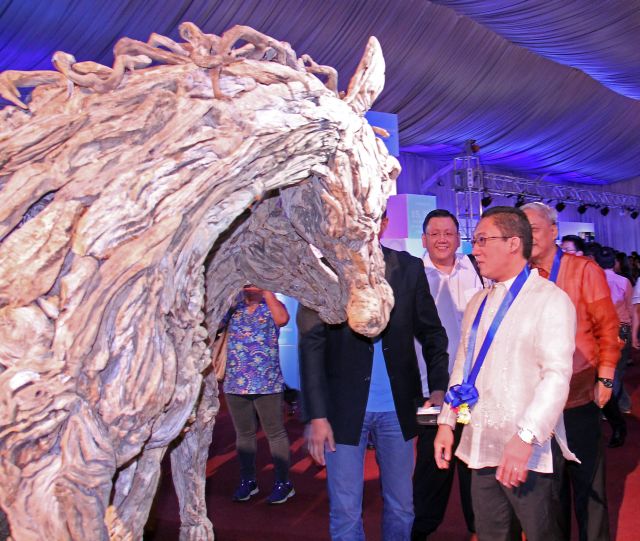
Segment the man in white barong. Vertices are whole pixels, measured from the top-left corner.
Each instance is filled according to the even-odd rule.
[[[466,425],[456,455],[472,469],[471,493],[478,537],[482,541],[512,541],[519,522],[529,541],[562,540],[558,498],[553,488],[554,455],[576,460],[566,444],[562,414],[568,394],[575,346],[576,311],[568,296],[551,282],[542,278],[527,265],[532,249],[532,231],[525,214],[517,208],[495,207],[485,212],[474,233],[473,250],[482,275],[494,281],[494,288],[477,293],[468,305],[463,319],[461,339],[444,406],[438,420],[439,428],[434,444],[438,467],[447,468],[451,459],[456,421]]]

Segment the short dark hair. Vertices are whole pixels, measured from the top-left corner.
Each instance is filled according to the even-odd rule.
[[[426,229],[430,220],[433,218],[439,218],[443,217],[452,219],[456,227],[456,230],[459,231],[459,223],[455,215],[449,211],[445,209],[435,209],[427,214],[424,220],[422,228],[424,234],[426,233]]]
[[[614,268],[615,263],[616,259],[616,253],[614,249],[610,247],[604,246],[595,254],[595,258],[598,265],[604,269],[609,269]]]
[[[519,208],[503,206],[496,206],[487,210],[482,214],[481,219],[492,217],[496,226],[505,237],[519,237],[522,241],[522,252],[524,257],[528,260],[531,256],[533,240],[531,226],[525,213]]]
[[[633,280],[631,263],[626,253],[617,251],[615,257],[619,265],[619,270],[616,272],[620,275],[627,277],[632,283],[632,285],[635,285],[635,281]]]
[[[584,250],[584,255],[589,257],[593,257],[594,259],[598,256],[597,255],[602,248],[602,246],[598,243],[594,241],[595,242],[591,242],[585,243]]]
[[[566,235],[562,237],[561,242],[572,242],[577,251],[584,252],[585,246],[585,242],[579,235]]]

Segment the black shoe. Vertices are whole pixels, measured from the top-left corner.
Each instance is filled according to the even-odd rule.
[[[424,532],[417,530],[413,529],[411,533],[411,541],[427,541],[427,534]]]
[[[608,446],[610,448],[615,448],[620,447],[624,444],[626,437],[626,429],[617,428],[614,429],[610,440]]]

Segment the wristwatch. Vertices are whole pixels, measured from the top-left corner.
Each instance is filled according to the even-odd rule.
[[[518,432],[519,437],[524,443],[529,444],[533,444],[535,441],[535,436],[531,430],[525,428],[521,428]]]
[[[613,379],[601,377],[598,377],[597,380],[603,384],[605,388],[613,388]]]

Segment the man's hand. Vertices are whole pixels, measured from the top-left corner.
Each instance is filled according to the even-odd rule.
[[[511,439],[505,446],[500,464],[499,464],[496,475],[496,479],[506,487],[516,487],[527,480],[528,468],[528,463],[533,450],[533,445],[526,443],[516,434]]]
[[[331,426],[326,418],[312,419],[307,426],[306,431],[307,446],[309,453],[316,462],[321,465],[326,465],[325,460],[325,448],[333,453],[336,450],[334,438]]]
[[[445,395],[444,391],[433,391],[430,395],[429,399],[425,401],[423,407],[428,408],[432,406],[442,406],[444,401],[444,397]]]
[[[434,449],[436,464],[441,469],[447,469],[449,468],[452,455],[452,451],[454,440],[454,436],[453,429],[448,425],[439,425],[437,434],[434,443]]]
[[[605,406],[611,397],[613,389],[605,387],[603,383],[598,380],[595,385],[594,392],[594,399],[597,405],[601,408]]]
[[[634,334],[632,337],[632,348],[636,349],[640,349],[640,339],[637,334]]]

